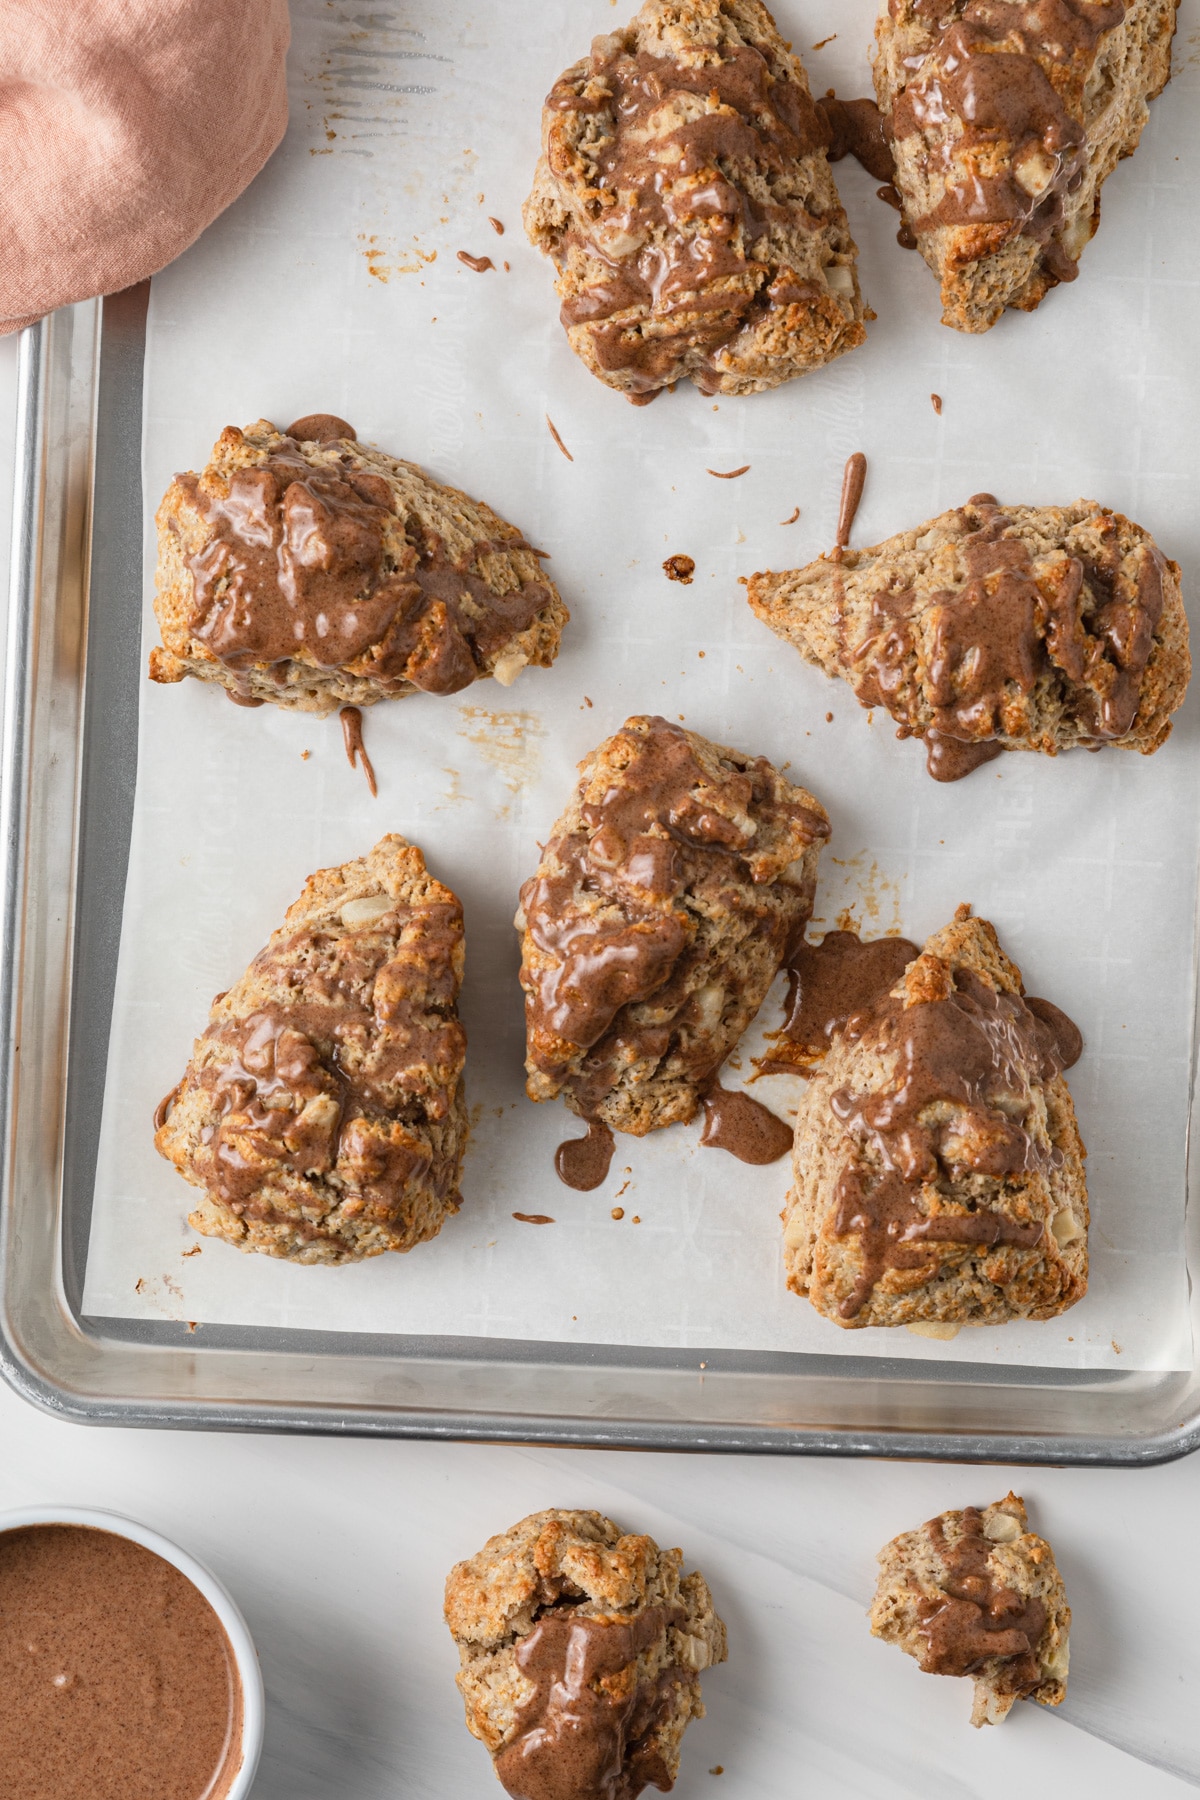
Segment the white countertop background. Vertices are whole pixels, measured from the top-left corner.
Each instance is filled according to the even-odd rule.
[[[235,1593],[260,1649],[268,1696],[267,1742],[254,1800],[481,1800],[499,1793],[483,1750],[466,1733],[453,1677],[457,1657],[441,1619],[441,1589],[448,1567],[529,1511],[550,1505],[595,1507],[683,1552],[707,1577],[729,1629],[730,1663],[705,1679],[708,1716],[687,1733],[678,1800],[999,1800],[1013,1795],[1096,1800],[1168,1800],[1200,1786],[1200,1552],[1200,1459],[1140,1472],[1004,1469],[827,1460],[756,1459],[87,1429],[45,1418],[0,1386],[0,1509],[54,1501],[105,1507],[145,1521],[207,1561]],[[971,1730],[969,1683],[926,1678],[908,1658],[870,1638],[866,1622],[878,1547],[943,1508],[998,1499],[1010,1484],[1027,1498],[1034,1526],[1054,1544],[1073,1610],[1071,1695],[1058,1713],[1020,1704],[1002,1729]],[[16,340],[0,340],[0,564],[6,565],[10,522]]]

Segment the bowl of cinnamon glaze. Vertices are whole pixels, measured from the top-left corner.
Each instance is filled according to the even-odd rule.
[[[5,1800],[247,1800],[256,1770],[263,1736],[263,1683],[252,1639],[235,1602],[208,1569],[159,1534],[113,1513],[77,1507],[40,1507],[0,1514],[0,1763]]]

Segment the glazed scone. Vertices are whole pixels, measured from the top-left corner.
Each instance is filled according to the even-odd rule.
[[[522,983],[526,997],[528,1093],[536,1101],[563,1095],[572,1111],[634,1135],[693,1118],[706,1087],[753,1019],[790,948],[811,915],[820,847],[830,833],[826,812],[810,793],[787,782],[767,760],[724,748],[660,717],[632,717],[582,763],[573,800],[553,827],[536,874],[521,889]]]
[[[458,1185],[468,1130],[462,1080],[466,1039],[456,1011],[464,958],[461,903],[428,873],[420,850],[393,833],[363,857],[313,874],[279,928],[232,988],[217,997],[183,1078],[158,1109],[155,1147],[205,1196],[188,1218],[195,1229],[244,1249],[303,1263],[342,1263],[412,1246],[434,1236],[460,1203]]]
[[[190,675],[218,683],[241,705],[271,703],[317,713],[414,693],[452,694],[489,675],[507,686],[526,664],[551,665],[568,612],[521,533],[482,503],[431,480],[419,467],[358,443],[346,422],[315,414],[284,433],[267,421],[224,429],[202,474],[177,474],[157,511],[158,553],[155,608],[163,643],[150,652],[150,677],[169,684]]]
[[[445,1616],[460,1654],[459,1684],[469,1729],[491,1753],[498,1778],[514,1800],[634,1800],[647,1785],[669,1792],[679,1769],[681,1738],[690,1718],[703,1716],[699,1673],[726,1659],[726,1637],[706,1582],[698,1572],[681,1576],[682,1551],[660,1549],[648,1535],[623,1535],[612,1521],[595,1512],[552,1509],[531,1515],[453,1569],[446,1583]]]
[[[1057,1707],[1066,1696],[1071,1612],[1050,1544],[1028,1530],[1025,1503],[1010,1491],[1006,1498],[982,1509],[972,1507],[944,1513],[917,1530],[900,1535],[879,1552],[880,1575],[870,1617],[872,1635],[898,1645],[928,1673],[974,1677],[972,1725],[1002,1723],[1017,1698]]]
[[[759,617],[825,673],[848,680],[863,708],[885,707],[906,735],[924,739],[930,774],[952,780],[1006,750],[1057,751],[1111,745],[1150,754],[1165,742],[1191,675],[1189,640],[1178,565],[1164,556],[1146,530],[1119,514],[1085,499],[1067,507],[1009,507],[984,495],[869,549],[836,551],[799,570],[757,573],[748,582],[748,602]]]
[[[1052,286],[1076,278],[1080,254],[1099,224],[1101,187],[1120,159],[1133,153],[1148,118],[1147,103],[1168,83],[1177,0],[883,0],[876,30],[875,87],[896,163],[894,178],[908,228],[940,283],[944,324],[969,333],[987,331],[1008,307],[1032,311]]]
[[[1063,1068],[1077,1051],[1064,1048],[1071,1023],[1041,1000],[1026,1002],[1020,972],[1001,950],[993,927],[961,907],[950,925],[933,935],[896,985],[834,1031],[827,1056],[805,1085],[796,1117],[792,1186],[783,1214],[787,1286],[841,1328],[913,1325],[934,1336],[951,1335],[955,1326],[1053,1318],[1082,1298],[1087,1286],[1089,1213],[1082,1145]]]
[[[529,239],[555,263],[562,322],[573,350],[599,379],[641,404],[684,377],[707,393],[744,394],[772,387],[821,366],[865,340],[864,307],[858,284],[856,251],[825,155],[830,130],[812,100],[806,75],[760,0],[647,0],[628,28],[595,39],[590,55],[564,72],[548,96],[543,115],[543,151],[523,214]]]

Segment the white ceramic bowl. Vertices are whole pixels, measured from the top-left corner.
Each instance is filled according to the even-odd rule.
[[[220,1620],[232,1649],[241,1688],[243,1707],[241,1763],[225,1800],[248,1800],[261,1754],[264,1726],[264,1688],[257,1654],[243,1616],[228,1591],[202,1563],[156,1532],[121,1515],[98,1509],[72,1506],[40,1506],[0,1512],[0,1534],[24,1527],[61,1524],[89,1527],[114,1534],[143,1546],[180,1570],[204,1596]]]

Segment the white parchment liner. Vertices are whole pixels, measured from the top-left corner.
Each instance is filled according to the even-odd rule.
[[[573,615],[556,668],[447,699],[425,696],[376,707],[365,720],[380,798],[345,763],[337,721],[238,709],[200,683],[143,690],[138,792],[84,1306],[90,1315],[628,1344],[838,1352],[1067,1367],[1190,1367],[1183,1226],[1197,878],[1196,707],[1189,703],[1160,755],[1009,756],[948,788],[924,775],[921,751],[807,665],[750,616],[738,576],[807,561],[831,542],[843,459],[863,448],[871,469],[854,541],[869,544],[984,489],[1020,503],[1096,498],[1136,517],[1192,577],[1200,564],[1195,497],[1200,397],[1194,325],[1200,264],[1190,175],[1200,143],[1197,71],[1184,61],[1200,0],[1184,0],[1177,79],[1155,105],[1142,149],[1105,188],[1103,225],[1076,284],[976,339],[940,327],[935,283],[856,164],[838,166],[868,298],[879,314],[865,347],[819,374],[762,397],[716,401],[682,389],[639,411],[595,382],[565,348],[549,268],[525,243],[518,218],[537,152],[540,100],[556,74],[619,18],[605,1],[422,5],[296,0],[291,126],[284,146],[248,194],[153,285],[146,376],[146,650],[152,642],[153,508],[175,470],[200,467],[223,425],[332,409],[370,440],[487,499],[543,549]],[[1091,1291],[1060,1321],[967,1332],[951,1345],[873,1329],[842,1333],[784,1290],[778,1238],[788,1164],[753,1170],[698,1145],[695,1127],[619,1141],[610,1181],[591,1196],[558,1185],[551,1151],[577,1125],[563,1110],[526,1101],[513,905],[584,753],[632,712],[658,711],[790,768],[820,796],[834,821],[816,905],[821,927],[849,908],[866,931],[926,936],[965,899],[993,921],[1028,982],[1080,1022],[1088,1048],[1070,1078],[1086,1143],[1093,1211]],[[152,1148],[151,1112],[179,1076],[214,993],[231,985],[313,869],[362,853],[387,829],[409,835],[466,904],[468,1075],[474,1125],[461,1212],[431,1245],[344,1269],[298,1268],[196,1238],[184,1222],[192,1193]],[[874,0],[780,0],[777,19],[805,56],[816,92],[865,93]],[[693,585],[668,583],[660,564],[675,551],[696,558]],[[782,1111],[795,1096],[783,1077],[755,1089]],[[497,262],[482,275],[456,260],[460,248]],[[553,1214],[553,1227],[514,1222],[514,1210]],[[748,465],[734,482],[705,473]],[[549,413],[574,461],[551,441]]]

